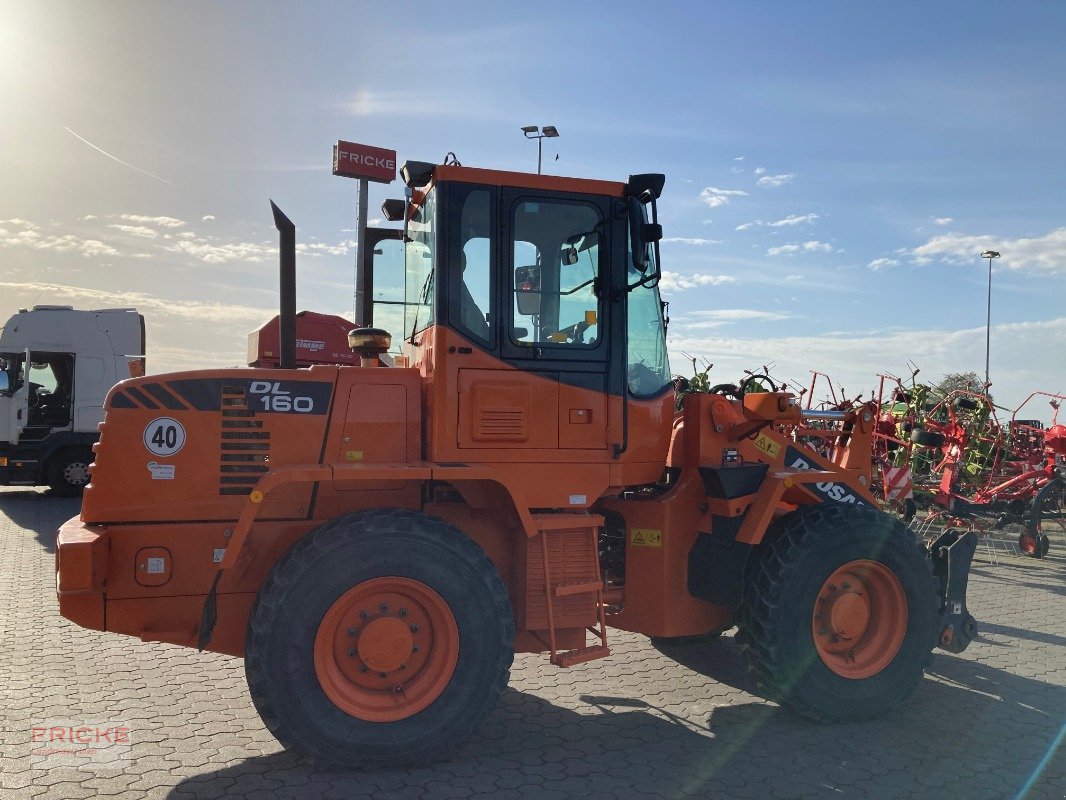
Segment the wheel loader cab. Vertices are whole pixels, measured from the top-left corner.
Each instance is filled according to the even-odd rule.
[[[509,173],[441,165],[427,171],[409,170],[412,194],[406,221],[406,285],[405,354],[426,378],[425,457],[430,462],[492,463],[526,488],[529,507],[586,507],[611,488],[656,481],[663,471],[674,409],[653,242],[640,242],[641,258],[634,259],[631,241],[646,236],[644,204],[633,195],[639,189],[647,203],[654,195],[644,190],[645,176],[634,177],[629,184]]]

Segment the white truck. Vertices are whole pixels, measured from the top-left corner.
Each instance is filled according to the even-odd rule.
[[[121,380],[145,374],[145,319],[134,309],[75,310],[72,306],[35,305],[31,310],[21,309],[0,328],[0,485],[49,485],[58,495],[77,496],[89,481],[89,468],[93,458],[92,446],[98,439],[98,425],[103,419],[103,402],[109,390]]]

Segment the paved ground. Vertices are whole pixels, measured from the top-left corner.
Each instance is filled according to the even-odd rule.
[[[971,576],[971,609],[981,624],[981,639],[960,657],[939,652],[926,679],[907,703],[879,721],[833,726],[812,724],[752,694],[731,634],[708,648],[658,652],[641,636],[617,634],[612,658],[566,670],[553,669],[542,656],[519,656],[501,705],[482,731],[454,760],[422,769],[351,774],[315,771],[283,752],[261,724],[247,696],[241,660],[78,629],[58,616],[54,595],[53,557],[56,526],[77,511],[77,504],[36,490],[0,490],[0,720],[0,800],[29,797],[378,798],[574,798],[705,797],[798,798],[1062,798],[1066,792],[1066,748],[1060,748],[1066,724],[1066,541],[1053,541],[1051,557],[1042,562],[999,554],[999,565],[978,561]],[[58,720],[71,723],[121,721],[130,727],[131,757],[123,769],[35,766],[30,728]]]

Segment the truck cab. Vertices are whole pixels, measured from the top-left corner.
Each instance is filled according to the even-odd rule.
[[[23,309],[10,318],[0,332],[0,485],[48,485],[60,495],[78,495],[87,483],[98,424],[104,420],[104,398],[115,382],[144,373],[144,318],[133,309],[76,310],[71,306],[37,305],[29,310]]]

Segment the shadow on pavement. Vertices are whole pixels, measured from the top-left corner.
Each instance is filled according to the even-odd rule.
[[[329,791],[339,797],[448,797],[482,793],[493,796],[579,797],[596,793],[617,798],[640,795],[669,798],[722,796],[781,797],[904,797],[997,798],[1014,796],[1032,779],[1026,798],[1060,797],[1066,781],[1066,758],[1052,749],[1066,710],[1066,689],[949,655],[938,654],[928,675],[909,700],[879,719],[836,725],[816,724],[772,704],[753,701],[702,708],[700,699],[660,707],[663,697],[680,699],[676,688],[645,699],[584,694],[580,711],[561,708],[535,695],[508,688],[489,722],[449,760],[418,768],[344,773],[317,770],[286,752],[254,757],[238,764],[188,778],[172,790],[171,797],[221,798],[261,791],[277,797],[313,797]],[[722,672],[735,680],[735,658],[727,657]]]
[[[82,499],[59,497],[50,490],[41,491],[33,488],[0,490],[0,515],[5,516],[18,526],[33,532],[38,543],[49,553],[54,553],[58,528],[71,517],[78,515]]]

